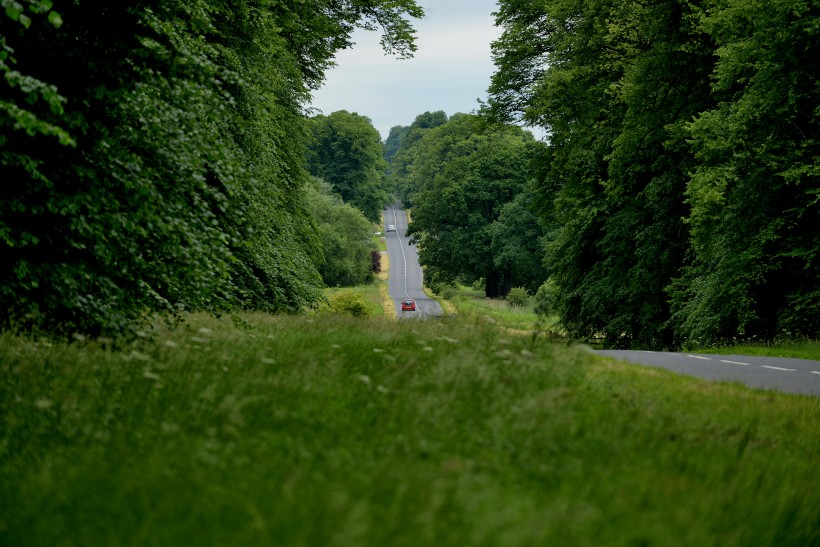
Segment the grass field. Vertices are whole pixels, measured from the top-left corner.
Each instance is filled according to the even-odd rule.
[[[324,297],[329,298],[334,294],[340,291],[351,291],[362,295],[368,307],[368,314],[373,317],[386,315],[384,294],[387,289],[383,290],[383,286],[386,286],[386,282],[377,277],[372,282],[352,287],[346,287],[326,288],[324,291]]]
[[[449,298],[444,300],[451,303],[457,313],[473,317],[478,317],[508,329],[526,332],[547,329],[556,323],[554,319],[540,319],[534,311],[532,305],[521,307],[511,307],[505,299],[497,298],[493,299],[485,297],[483,291],[462,285],[449,290]]]
[[[540,337],[513,335],[483,321],[460,318],[421,322],[392,322],[327,316],[293,317],[245,315],[240,322],[195,316],[182,326],[159,331],[154,338],[111,349],[109,341],[63,344],[2,335],[0,350],[0,545],[330,545],[785,546],[820,546],[820,460],[820,398],[771,393],[706,382],[599,358],[579,349],[550,344]]]
[[[495,323],[504,328],[524,332],[551,330],[556,327],[557,318],[539,319],[531,306],[523,307],[512,307],[503,299],[491,299],[484,297],[483,291],[459,285],[448,300],[437,296],[436,298],[451,307],[454,312],[472,317],[479,317]],[[804,339],[796,340],[785,339],[772,342],[764,342],[744,341],[716,346],[702,347],[688,347],[687,351],[699,353],[751,355],[807,359],[820,361],[820,341]]]

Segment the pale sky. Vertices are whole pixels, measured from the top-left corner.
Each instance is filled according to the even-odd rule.
[[[478,99],[485,100],[494,68],[489,46],[501,33],[495,28],[492,13],[497,9],[496,0],[419,0],[418,4],[425,9],[425,18],[412,21],[416,30],[418,50],[413,59],[401,60],[384,54],[378,42],[380,37],[378,32],[356,31],[353,48],[339,52],[336,58],[337,66],[328,72],[324,86],[315,92],[312,106],[327,115],[338,110],[345,110],[369,117],[384,140],[392,126],[409,126],[419,113],[442,110],[449,115],[459,112],[469,113],[479,108]]]

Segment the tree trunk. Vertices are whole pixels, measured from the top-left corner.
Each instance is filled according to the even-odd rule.
[[[513,277],[511,270],[512,269],[508,269],[504,271],[503,278],[503,284],[501,288],[501,296],[506,297],[509,293],[512,287]]]
[[[500,296],[500,282],[498,272],[494,271],[488,271],[485,277],[485,296],[488,298],[496,298]]]

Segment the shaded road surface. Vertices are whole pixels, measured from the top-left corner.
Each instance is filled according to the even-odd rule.
[[[820,396],[820,361],[754,356],[676,353],[640,351],[600,350],[594,353],[634,363],[661,368],[680,373],[710,380],[737,382],[754,388],[769,389],[790,393]]]
[[[396,226],[397,232],[385,232],[385,236],[390,265],[388,291],[395,304],[397,314],[399,318],[419,318],[442,315],[443,312],[438,302],[428,297],[423,291],[423,277],[422,270],[419,264],[417,250],[415,246],[409,244],[409,240],[406,236],[407,226],[407,216],[405,210],[396,205],[388,208],[384,211],[385,226],[392,224]],[[413,298],[416,302],[417,310],[413,312],[401,312],[401,301],[407,297]]]

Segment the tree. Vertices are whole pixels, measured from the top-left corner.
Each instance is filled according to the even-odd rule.
[[[312,175],[319,177],[330,183],[343,200],[357,207],[373,222],[379,221],[381,211],[389,199],[384,172],[386,168],[380,136],[369,118],[342,110],[326,116],[322,115],[315,116],[311,121],[311,127],[313,138],[308,156],[308,168]]]
[[[698,27],[699,7],[673,0],[649,4],[590,0],[579,3],[559,0],[538,4],[509,0],[501,2],[497,22],[506,30],[493,47],[497,70],[493,78],[488,114],[500,119],[521,119],[547,129],[550,150],[542,158],[538,201],[543,224],[551,226],[545,263],[558,287],[558,304],[564,326],[573,336],[584,337],[603,334],[609,346],[668,347],[674,343],[667,289],[688,257],[689,245],[684,218],[688,215],[683,195],[692,159],[685,140],[684,124],[700,110],[711,105],[707,86],[713,51]]]
[[[533,206],[534,194],[528,183],[511,201],[503,205],[496,221],[491,224],[489,231],[494,266],[501,271],[510,272],[510,282],[529,291],[534,294],[546,279],[546,270],[543,264],[544,232],[543,228]]]
[[[685,192],[692,212],[689,219],[695,258],[671,290],[677,332],[681,341],[712,342],[737,336],[771,338],[786,332],[815,337],[820,336],[820,185],[817,159],[820,155],[820,133],[818,123],[820,95],[816,77],[818,67],[820,16],[809,4],[793,1],[750,3],[731,0],[703,19],[703,30],[716,40],[717,54],[712,91],[717,103],[699,114],[686,128],[697,163]]]
[[[392,127],[388,136],[384,143],[384,154],[383,156],[385,160],[389,165],[395,155],[402,146],[403,145],[403,141],[410,128],[409,126],[395,126]]]
[[[411,182],[410,167],[416,159],[416,145],[426,132],[447,122],[448,118],[445,112],[441,111],[430,112],[428,111],[417,116],[410,126],[400,133],[400,145],[391,158],[388,169],[388,175],[389,185],[393,190],[396,196],[408,207],[412,206],[410,191]]]
[[[343,202],[340,196],[334,193],[331,185],[319,179],[314,179],[312,184],[306,188],[306,200],[317,227],[323,255],[319,265],[319,271],[325,284],[330,287],[341,286],[355,286],[366,282],[372,278],[373,269],[371,255],[372,242],[371,224],[357,208]]]
[[[138,1],[121,4],[97,1],[65,1],[55,13],[49,0],[4,3],[5,15],[1,15],[0,156],[3,183],[0,194],[0,327],[41,328],[56,333],[123,333],[149,313],[245,308],[292,312],[320,298],[318,235],[302,199],[302,188],[308,179],[304,159],[307,136],[303,111],[311,90],[317,86],[338,49],[350,46],[350,34],[356,26],[384,28],[384,46],[402,56],[413,52],[413,35],[405,16],[419,17],[422,13],[412,0],[277,2]]]
[[[527,166],[536,143],[530,134],[515,126],[491,130],[483,128],[480,118],[474,115],[456,114],[446,123],[430,130],[418,141],[414,162],[411,167],[411,198],[414,204],[412,224],[409,231],[418,243],[420,261],[431,277],[446,280],[461,279],[469,283],[484,277],[486,296],[493,297],[506,295],[520,273],[512,266],[524,262],[496,256],[494,250],[504,248],[499,240],[493,246],[493,234],[499,239],[504,230],[493,228],[501,216],[505,204],[509,204],[522,191],[527,180]]]

